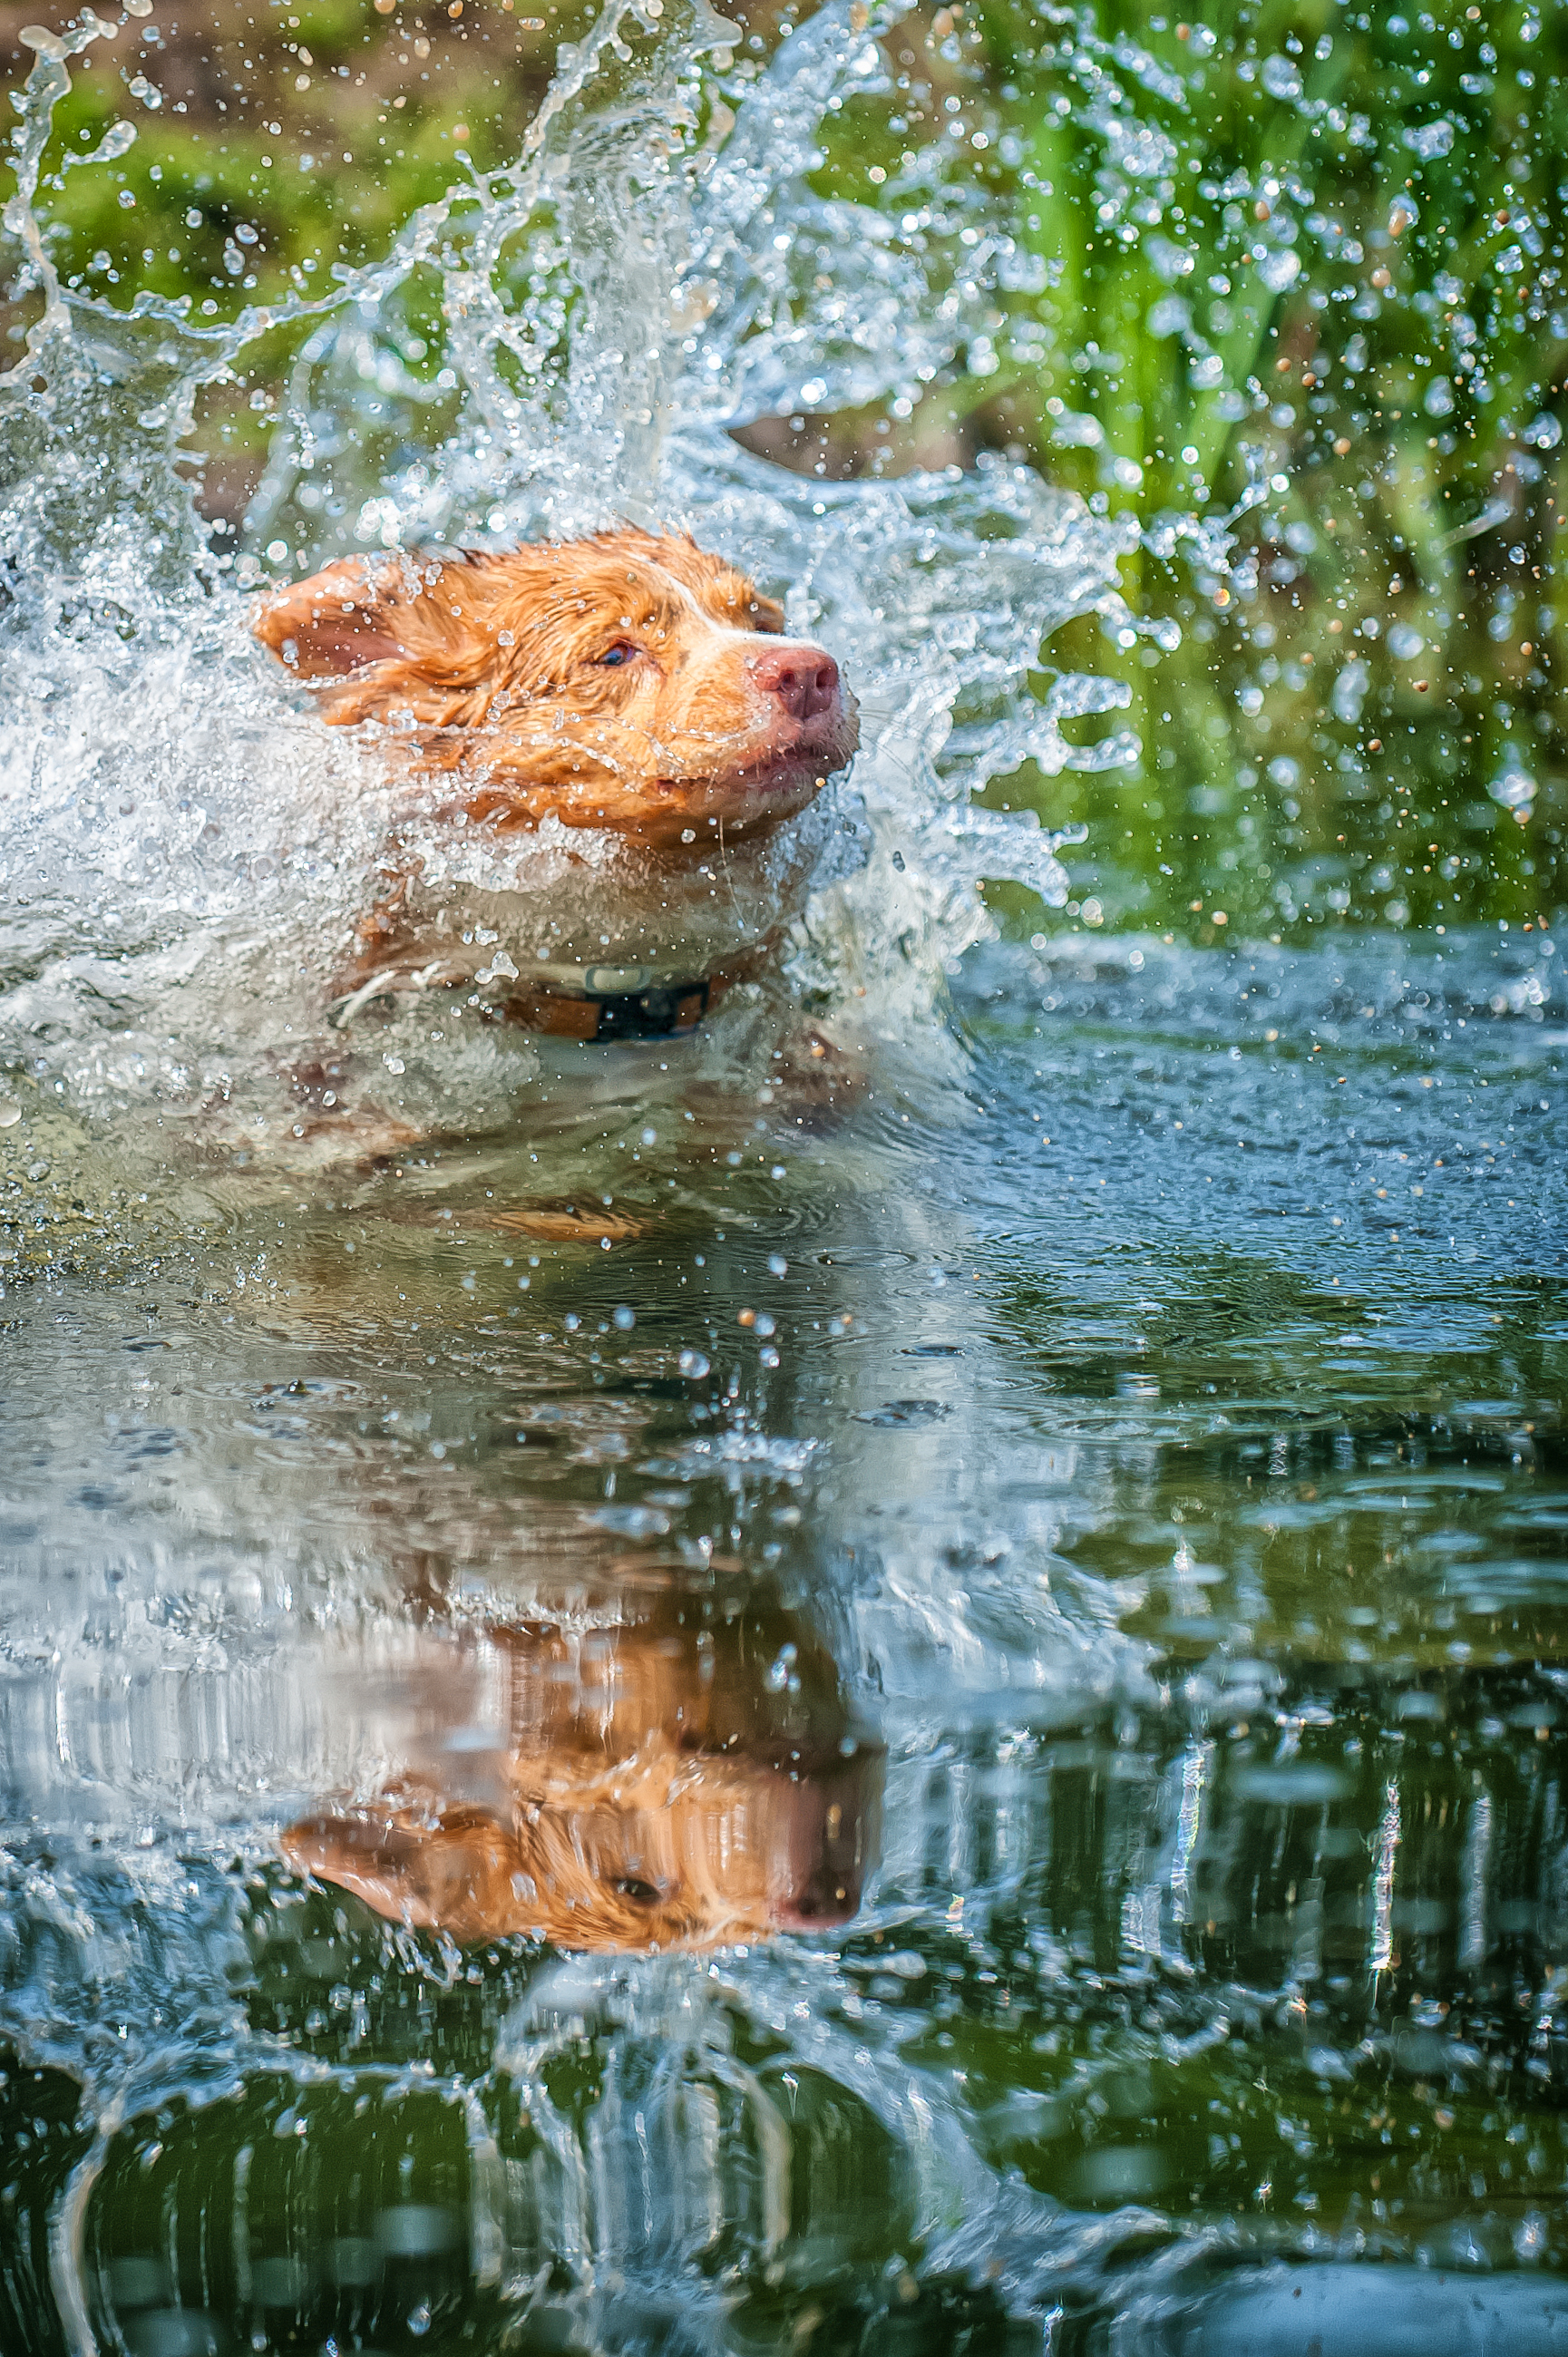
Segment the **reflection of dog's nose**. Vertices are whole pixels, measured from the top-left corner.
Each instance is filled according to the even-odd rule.
[[[807,645],[792,644],[771,649],[752,659],[750,668],[753,680],[761,692],[777,696],[791,717],[803,722],[835,708],[840,699],[840,676],[837,663],[824,651]]]
[[[843,1861],[836,1862],[829,1856],[777,1910],[780,1928],[792,1931],[811,1931],[849,1923],[859,1910],[861,1896],[861,1879],[858,1868]]]

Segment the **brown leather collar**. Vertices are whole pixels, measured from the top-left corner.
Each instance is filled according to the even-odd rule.
[[[479,1002],[484,1019],[584,1043],[650,1040],[690,1034],[732,987],[763,971],[774,945],[772,941],[743,954],[705,978],[655,983],[636,991],[586,988],[598,972],[609,978],[615,968],[583,969],[584,986],[574,987],[567,982],[522,978],[510,996]],[[442,974],[436,964],[403,980],[393,973],[375,974],[332,1003],[327,1017],[335,1029],[344,1028],[372,1006],[389,1006],[408,988],[459,990],[469,977]]]
[[[737,955],[705,978],[656,985],[636,991],[571,989],[526,983],[493,1006],[496,1018],[529,1030],[588,1043],[650,1040],[692,1033],[733,987],[763,973],[777,945],[776,937]]]
[[[495,1006],[498,1018],[522,1028],[585,1043],[651,1039],[678,1036],[694,1029],[728,985],[728,977],[715,977],[631,993],[572,995],[537,988],[520,990]]]

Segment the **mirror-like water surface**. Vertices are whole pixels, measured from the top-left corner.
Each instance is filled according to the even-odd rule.
[[[1478,939],[1434,955],[1382,938],[1309,954],[993,953],[954,1010],[967,1054],[941,1104],[875,1088],[783,1182],[706,1159],[639,1237],[522,1249],[506,1223],[527,1149],[500,1146],[228,1216],[118,1287],[61,1275],[6,1297],[6,2295],[15,2345],[404,2347],[1393,2347],[1410,2298],[1433,2298],[1430,2346],[1465,2346],[1428,2271],[1379,2321],[1345,2264],[1434,2270],[1545,2349],[1563,2251],[1562,1254],[1561,996],[1553,963]],[[1294,2315],[1258,2267],[1321,2266]]]
[[[287,81],[246,83],[228,126],[183,36],[131,12],[31,31],[0,387],[0,2342],[8,2352],[1065,2352],[1065,2357],[1561,2351],[1568,2334],[1567,987],[1557,951],[1552,624],[1526,524],[1560,437],[1520,338],[1550,326],[1555,199],[1532,178],[1556,102],[1555,48],[1524,21],[1421,23],[1509,141],[1521,305],[1439,367],[1428,289],[1457,120],[1408,92],[1374,233],[1352,167],[1357,29],[1237,23],[1233,116],[1206,99],[1213,28],[828,7],[798,27],[617,0],[576,27],[526,130],[407,109],[392,68],[499,87],[490,39],[544,21],[267,28]],[[756,953],[695,1029],[604,1044],[543,1037],[497,1015],[521,941],[618,959],[670,909],[667,875],[592,832],[461,829],[398,766],[397,730],[335,731],[251,642],[243,597],[345,551],[686,526],[832,649],[860,702],[860,751],[776,856],[720,838],[681,872],[704,923]],[[1466,421],[1494,431],[1503,505],[1443,532],[1384,466],[1357,531],[1402,572],[1355,612],[1301,488],[1361,396],[1384,302],[1431,328],[1421,447],[1446,462]],[[334,984],[396,860],[472,955],[400,1002]],[[1074,275],[1063,207],[1089,199],[1122,271],[1124,350],[1078,341],[1104,258]],[[296,111],[343,81],[332,120],[381,159],[381,211]],[[1441,640],[1448,715],[1416,739],[1410,664]],[[1365,268],[1337,345],[1308,317],[1327,265]],[[1081,489],[1028,464],[1021,375]],[[141,118],[104,122],[113,37]]]

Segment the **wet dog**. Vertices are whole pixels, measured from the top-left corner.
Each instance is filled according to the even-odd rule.
[[[374,756],[408,791],[408,822],[382,845],[377,896],[318,977],[319,1031],[291,1046],[284,1160],[381,1165],[435,1135],[568,1126],[598,1101],[692,1086],[698,1034],[731,994],[737,1007],[778,1000],[772,1036],[745,1050],[770,1088],[795,1075],[808,1119],[854,1086],[853,1070],[774,986],[779,949],[819,871],[829,823],[822,789],[856,750],[857,708],[826,650],[785,633],[783,611],[742,575],[685,537],[627,530],[500,553],[344,559],[263,600],[252,621],[257,637],[307,691],[330,726],[375,726]],[[517,1230],[546,1240],[619,1235],[599,1213],[543,1196],[508,1215]]]
[[[799,906],[814,845],[779,853],[777,843],[856,748],[857,710],[826,650],[784,633],[782,610],[731,566],[684,538],[628,530],[492,554],[342,560],[263,602],[255,634],[312,693],[331,725],[382,724],[390,757],[426,781],[446,780],[437,815],[465,843],[467,888],[436,890],[397,865],[329,994],[338,1023],[390,993],[478,985],[489,1008],[521,1028],[583,1041],[662,1037],[694,1028],[725,991],[765,963]],[[556,888],[530,888],[548,870]]]
[[[290,1828],[283,1847],[295,1867],[353,1893],[391,1920],[467,1942],[525,1932],[578,1951],[692,1949],[842,1925],[855,1914],[877,1837],[881,1749],[854,1727],[828,1647],[800,1618],[754,1598],[742,1609],[707,1618],[670,1593],[639,1606],[628,1598],[617,1622],[582,1629],[535,1621],[467,1633],[446,1676],[431,1673],[412,1694],[416,1722],[396,1777],[370,1805],[323,1809]]]

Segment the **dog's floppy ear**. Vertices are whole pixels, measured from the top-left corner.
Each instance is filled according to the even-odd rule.
[[[307,579],[281,588],[263,600],[252,619],[253,634],[297,676],[324,689],[325,717],[338,724],[407,713],[421,726],[470,725],[485,716],[497,684],[493,647],[474,626],[462,588],[467,568],[403,557],[371,559],[351,557],[336,561]]]
[[[358,558],[338,560],[306,580],[283,587],[262,601],[252,624],[255,636],[302,679],[342,678],[380,662],[405,658],[409,651],[396,630],[399,586],[395,568]]]
[[[529,1929],[545,1909],[533,1906],[533,1887],[521,1871],[517,1846],[494,1817],[480,1810],[449,1808],[415,1822],[405,1813],[354,1810],[314,1815],[289,1827],[281,1844],[290,1865],[362,1898],[378,1914],[411,1928],[444,1930],[460,1942]]]

